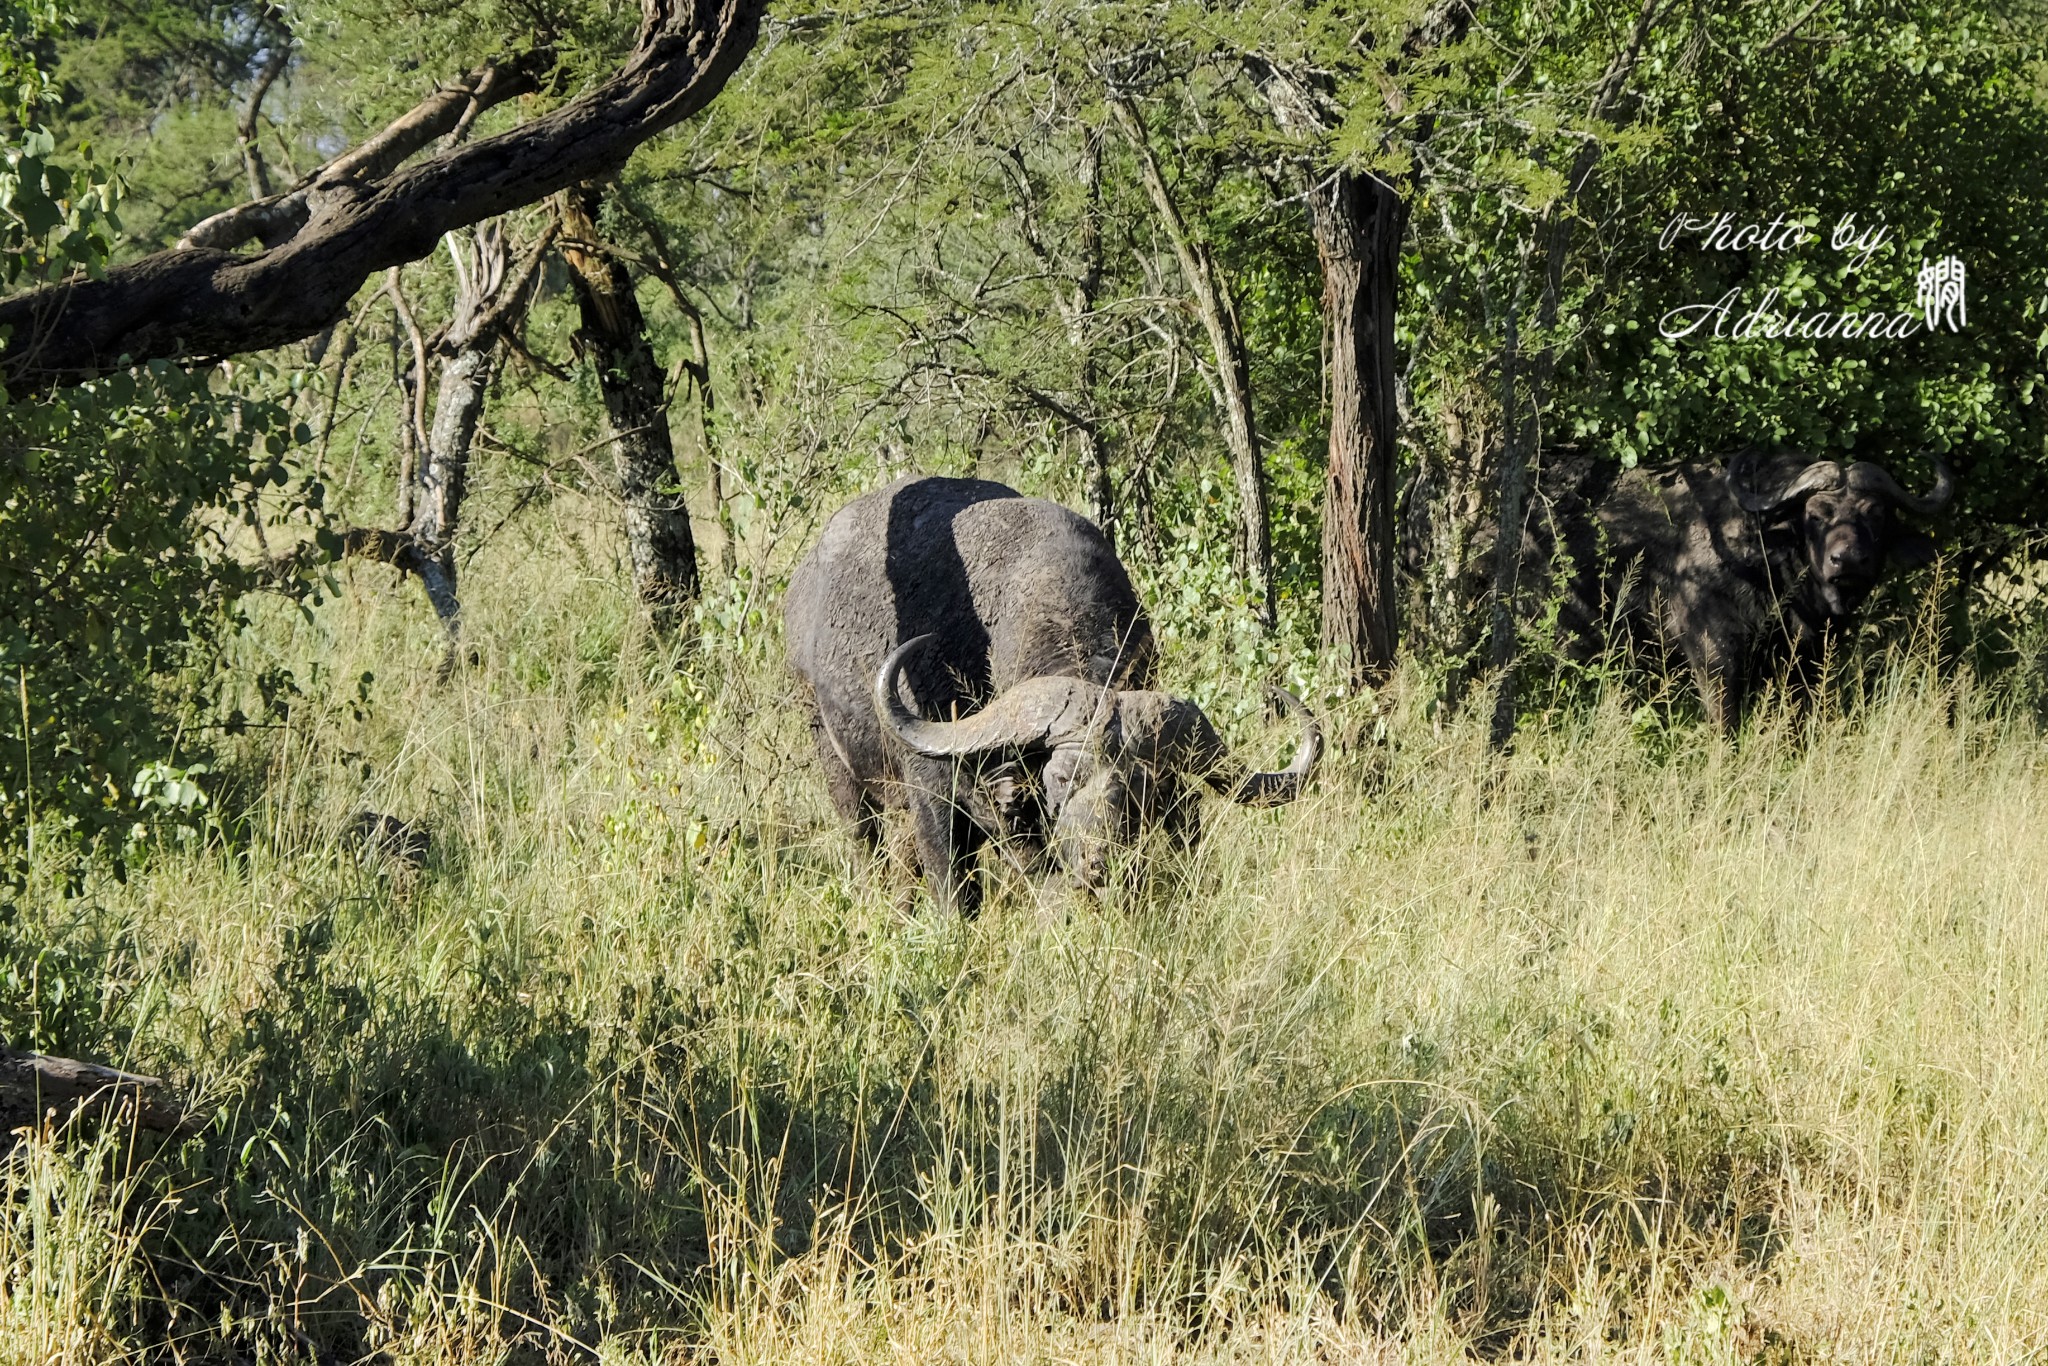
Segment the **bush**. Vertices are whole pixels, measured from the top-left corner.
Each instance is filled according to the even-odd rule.
[[[220,393],[209,372],[190,373],[159,362],[54,393],[0,400],[0,667],[7,697],[0,761],[0,873],[18,882],[36,843],[87,841],[134,817],[141,766],[155,762],[189,763],[200,745],[190,723],[209,689],[202,669],[245,593],[266,582],[296,592],[307,586],[297,563],[238,557],[230,543],[238,513],[275,485],[292,511],[313,514],[323,491],[311,478],[293,481],[282,459],[293,430],[284,404]],[[41,87],[23,75],[16,58],[1,73],[28,101],[0,164],[0,289],[103,267],[118,229],[119,179],[82,151],[75,165],[60,165],[50,133],[30,123]],[[20,13],[8,9],[10,31],[24,28]],[[244,371],[242,388],[264,376]],[[265,697],[285,695],[273,679]]]

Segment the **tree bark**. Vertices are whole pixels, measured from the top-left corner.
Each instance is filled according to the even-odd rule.
[[[201,361],[279,346],[308,337],[341,318],[355,293],[373,273],[429,254],[444,234],[498,216],[582,181],[615,172],[641,143],[699,110],[717,94],[755,41],[766,0],[646,0],[636,50],[617,74],[577,100],[503,134],[453,148],[411,168],[343,176],[324,171],[307,191],[304,225],[279,222],[279,242],[249,257],[210,246],[165,252],[110,270],[100,279],[75,279],[0,302],[0,383],[17,398],[54,384],[76,383],[149,359]],[[461,98],[451,127],[459,127],[474,91]]]
[[[114,1113],[124,1106],[132,1107],[136,1123],[142,1128],[171,1133],[192,1133],[200,1126],[198,1117],[189,1114],[180,1098],[159,1078],[128,1073],[72,1059],[0,1048],[0,1122],[8,1129],[40,1123],[43,1113],[54,1110],[64,1118],[83,1113],[98,1118]]]
[[[1395,299],[1407,208],[1400,195],[1381,180],[1339,170],[1316,187],[1310,198],[1310,220],[1323,273],[1331,424],[1327,456],[1322,547],[1322,642],[1326,654],[1344,662],[1353,683],[1377,686],[1392,672],[1398,640],[1398,592],[1395,580],[1395,461],[1398,421],[1395,397]]]
[[[178,250],[205,248],[229,250],[255,240],[268,247],[288,240],[308,223],[315,193],[345,182],[380,180],[436,139],[446,135],[452,147],[482,111],[536,89],[550,57],[538,50],[511,59],[490,61],[452,84],[437,89],[374,136],[313,171],[288,191],[272,195],[266,185],[252,201],[226,209],[195,224],[175,243]],[[253,101],[245,118],[246,136],[253,137],[256,106]]]
[[[1234,541],[1238,570],[1261,624],[1271,627],[1276,617],[1266,480],[1252,409],[1249,359],[1235,302],[1207,243],[1193,238],[1163,177],[1138,110],[1126,99],[1112,99],[1111,106],[1137,154],[1140,176],[1183,272],[1210,340],[1217,376],[1216,392],[1225,440],[1230,453],[1239,512]]]
[[[434,415],[414,491],[413,517],[406,530],[418,554],[412,565],[449,640],[440,675],[452,675],[457,661],[461,626],[456,563],[452,547],[467,489],[467,472],[475,435],[503,345],[494,337],[476,340],[444,357],[439,368]]]
[[[692,346],[691,358],[686,369],[698,392],[701,443],[708,471],[712,514],[720,533],[719,565],[724,578],[730,579],[737,570],[737,532],[726,498],[721,457],[716,427],[717,410],[702,312],[690,304],[683,311]],[[679,289],[674,296],[681,302],[683,297]]]
[[[1102,278],[1101,187],[1101,131],[1093,127],[1084,129],[1078,176],[1085,196],[1077,243],[1079,268],[1063,310],[1070,345],[1077,351],[1078,385],[1084,401],[1094,412],[1098,370],[1090,327]],[[1114,542],[1116,513],[1107,444],[1098,419],[1078,428],[1089,485],[1090,502],[1097,526]]]
[[[564,244],[582,319],[576,343],[596,367],[604,399],[636,593],[652,613],[657,630],[667,636],[681,627],[700,587],[694,539],[677,472],[668,420],[666,377],[655,355],[628,268],[599,238],[596,223],[602,203],[602,188],[590,183],[563,194],[562,222],[570,243]]]
[[[401,267],[392,267],[385,288],[393,304],[394,316],[410,344],[412,360],[410,367],[395,365],[402,408],[400,427],[400,463],[397,482],[396,524],[408,527],[414,518],[420,454],[426,443],[425,390],[427,371],[426,341],[412,313],[404,292]]]
[[[439,675],[445,680],[457,667],[461,627],[454,539],[458,532],[474,440],[489,389],[503,355],[505,329],[525,306],[557,227],[551,222],[516,275],[508,272],[509,257],[502,232],[495,223],[479,228],[470,243],[461,248],[450,238],[450,254],[457,267],[458,297],[447,331],[433,350],[441,357],[433,419],[426,431],[407,533],[416,551],[413,567],[449,640]]]
[[[409,399],[400,418],[405,450],[398,478],[398,532],[355,528],[343,534],[343,553],[376,559],[418,576],[448,640],[439,675],[445,681],[459,663],[461,614],[454,541],[459,529],[474,441],[491,383],[505,352],[507,331],[526,304],[558,227],[551,221],[516,272],[511,271],[505,239],[497,224],[485,225],[469,243],[448,242],[458,281],[456,304],[447,328],[430,343],[420,337],[395,277],[390,285],[396,311],[413,338],[415,362],[403,385]],[[428,356],[439,358],[432,423],[423,423],[412,398],[423,402]]]
[[[723,576],[730,579],[737,568],[737,533],[727,500],[717,428],[717,406],[703,313],[684,288],[676,266],[676,259],[663,226],[621,190],[615,203],[641,227],[653,252],[646,265],[664,287],[685,322],[692,348],[688,359],[679,359],[675,368],[692,382],[697,390],[699,427],[702,448],[707,467],[712,516],[720,531],[719,567]]]
[[[1309,199],[1310,223],[1324,277],[1327,368],[1331,413],[1323,522],[1322,640],[1325,651],[1343,661],[1353,684],[1377,685],[1390,674],[1399,644],[1394,483],[1399,422],[1395,388],[1395,324],[1400,256],[1409,210],[1401,189],[1377,176],[1314,165]],[[1343,120],[1320,75],[1293,72],[1255,54],[1246,65],[1283,131],[1320,142]],[[1437,0],[1400,44],[1398,66],[1410,67],[1463,38],[1472,17],[1470,0]],[[1391,78],[1392,64],[1380,83],[1387,114],[1397,120],[1407,111],[1407,94]],[[1414,136],[1426,138],[1432,122],[1425,114]]]

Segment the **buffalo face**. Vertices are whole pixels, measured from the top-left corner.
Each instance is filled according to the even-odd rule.
[[[1232,756],[1211,723],[1193,701],[1143,689],[1119,689],[1072,677],[1046,676],[1024,680],[1005,691],[972,716],[953,722],[926,722],[910,711],[899,695],[899,678],[906,661],[930,642],[927,635],[903,643],[885,660],[874,681],[874,704],[885,727],[911,752],[934,759],[979,760],[1022,753],[1033,762],[1038,809],[1035,831],[992,830],[1043,844],[1072,879],[1088,887],[1102,886],[1114,856],[1156,829],[1189,843],[1199,830],[1198,792],[1205,785],[1243,804],[1276,805],[1293,801],[1322,751],[1321,729],[1299,700],[1280,694],[1305,729],[1291,764],[1278,772],[1253,772]]]
[[[1923,516],[1937,512],[1953,496],[1954,478],[1946,464],[1936,459],[1936,487],[1923,497],[1910,494],[1881,466],[1863,460],[1844,467],[1835,461],[1814,461],[1785,483],[1759,485],[1753,481],[1758,452],[1740,453],[1728,466],[1728,485],[1742,507],[1766,521],[1789,522],[1800,536],[1807,571],[1828,616],[1840,620],[1851,616],[1861,607],[1882,573],[1887,558],[1906,558],[1921,550],[1925,537],[1891,527],[1892,510],[1899,507]]]

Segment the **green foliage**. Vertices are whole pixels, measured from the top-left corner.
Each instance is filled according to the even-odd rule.
[[[269,488],[273,516],[311,518],[324,492],[315,480],[294,477],[284,458],[292,442],[309,436],[285,403],[230,393],[219,376],[156,363],[59,392],[0,404],[0,610],[0,674],[7,679],[6,740],[0,744],[0,870],[10,882],[21,876],[36,845],[53,855],[161,805],[170,790],[150,775],[206,752],[211,740],[204,702],[226,685],[211,669],[216,643],[238,620],[234,604],[259,585],[303,592],[300,564],[271,565],[236,538],[236,524]],[[119,182],[90,161],[63,162],[48,130],[30,126],[7,148],[0,178],[0,283],[22,286],[72,270],[100,271],[118,231]],[[261,367],[244,367],[235,379],[247,391],[267,384]]]
[[[74,269],[97,276],[103,269],[120,225],[116,212],[123,188],[117,176],[89,163],[66,165],[56,160],[56,140],[46,128],[31,127],[0,155],[0,289],[55,281]]]
[[[1586,324],[1585,368],[1562,397],[1559,426],[1626,463],[1767,440],[1888,460],[1923,478],[1922,453],[1941,454],[1961,473],[1962,534],[1987,546],[2007,527],[2034,519],[2048,494],[2047,428],[2032,397],[2044,378],[2043,305],[2048,289],[2035,229],[2048,209],[2048,187],[2034,171],[2048,155],[2048,116],[2032,69],[2048,36],[1937,4],[1853,3],[1836,14],[1843,41],[1702,66],[1692,81],[1651,83],[1646,96],[1664,137],[1618,178],[1631,209],[1607,227],[1609,289]],[[1909,338],[1748,341],[1660,337],[1657,322],[1672,308],[1714,301],[1733,288],[1742,313],[1778,290],[1777,312],[1915,311],[1915,277],[1922,262],[1953,254],[1968,268],[1968,326]],[[1790,251],[1702,251],[1687,240],[1661,251],[1656,238],[1674,214],[1722,211],[1762,223],[1782,212],[1818,239]],[[1830,244],[1836,227],[1852,220],[1858,230],[1888,229],[1889,241],[1866,259]]]
[[[60,25],[63,11],[55,0],[5,0],[0,3],[0,91],[9,96],[3,101],[6,114],[25,124],[27,112],[42,104],[48,96],[47,78],[36,58],[36,48]]]
[[[0,1283],[67,1255],[103,1306],[13,1293],[112,1353],[171,1340],[197,1358],[1016,1359],[1246,1352],[1268,1358],[1633,1355],[1679,1360],[2023,1356],[2038,1336],[2042,1162],[2041,997],[2038,684],[1979,688],[1930,671],[1959,650],[2038,681],[2048,650],[2048,572],[2001,541],[2048,499],[2040,426],[2042,53],[2016,14],[1922,0],[1662,6],[1624,100],[1596,114],[1592,93],[1644,10],[1637,0],[1499,0],[1441,61],[1400,58],[1423,3],[950,2],[916,6],[777,5],[760,49],[710,110],[627,165],[600,234],[630,253],[673,393],[683,489],[713,565],[688,643],[649,642],[620,571],[600,403],[552,264],[481,425],[460,565],[468,655],[450,679],[414,587],[380,563],[335,563],[332,594],[298,572],[329,526],[390,527],[413,339],[374,285],[315,352],[196,372],[154,366],[0,408],[0,832],[37,831],[30,892],[0,911],[0,1037],[176,1075],[212,1121],[108,1197],[35,1147],[1,1174]],[[1508,318],[1523,360],[1549,352],[1538,463],[1570,446],[1611,469],[1770,436],[1898,458],[1944,450],[1966,480],[1950,538],[1998,567],[1952,592],[1973,637],[1899,585],[1807,722],[1765,714],[1734,747],[1702,732],[1682,692],[1622,693],[1620,651],[1524,694],[1541,720],[1505,758],[1460,718],[1395,700],[1428,692],[1414,667],[1366,713],[1316,659],[1327,344],[1305,189],[1337,165],[1400,180],[1411,207],[1398,308],[1404,476],[1451,455],[1445,412],[1467,416],[1466,517],[1490,518]],[[1008,875],[973,925],[903,914],[908,884],[837,829],[783,665],[778,592],[791,565],[845,495],[908,471],[985,474],[1085,507],[1087,429],[1108,453],[1115,534],[1160,631],[1163,685],[1197,698],[1248,761],[1277,758],[1293,735],[1260,719],[1262,682],[1320,699],[1335,744],[1313,794],[1278,814],[1207,803],[1208,836],[1181,862],[1089,902]],[[232,128],[282,22],[293,56],[261,109],[259,142],[286,183],[479,61],[536,45],[560,63],[541,107],[607,69],[634,7],[591,3],[86,0],[74,30],[11,8],[0,80],[62,94],[17,122],[0,216],[14,286],[144,250],[247,193]],[[1271,489],[1281,620],[1260,629],[1230,559],[1231,491],[1198,318],[1107,100],[1136,98],[1192,235],[1215,253],[1244,322]],[[1738,287],[1808,308],[1909,301],[1911,265],[1940,250],[1969,263],[1971,329],[1906,345],[1674,344],[1654,335],[1662,312]],[[1883,218],[1894,241],[1862,269],[1832,254],[1659,250],[1672,213]],[[1249,71],[1251,54],[1311,73],[1338,116],[1323,135],[1282,129]],[[428,339],[456,284],[441,251],[400,280]],[[349,844],[365,809],[418,822],[424,861]],[[1538,324],[1550,227],[1570,224],[1554,322]],[[1528,635],[1554,630],[1557,582],[1529,576]],[[97,834],[125,885],[53,856]],[[8,1240],[45,1208],[72,1222]],[[1886,673],[1887,640],[1924,646]]]
[[[209,669],[216,640],[236,625],[235,602],[244,593],[273,582],[291,587],[293,567],[273,568],[235,535],[249,499],[268,485],[280,491],[275,501],[313,511],[320,486],[293,478],[282,458],[293,431],[286,406],[217,394],[210,378],[156,365],[67,390],[61,399],[0,407],[0,529],[14,553],[0,565],[0,668],[9,682],[9,742],[0,748],[0,825],[26,832],[31,814],[46,842],[67,830],[86,837],[132,818],[145,765],[204,753],[211,742],[202,700],[224,685]]]
[[[760,51],[704,117],[634,159],[602,231],[667,268],[670,290],[642,292],[659,350],[685,373],[692,311],[706,325],[718,410],[685,437],[685,492],[699,499],[715,458],[724,501],[713,513],[736,570],[699,608],[705,635],[773,651],[774,595],[796,549],[842,496],[905,470],[985,474],[1086,506],[1094,451],[1107,463],[1115,533],[1169,636],[1251,678],[1314,680],[1325,414],[1321,271],[1307,229],[1304,187],[1336,165],[1393,177],[1411,202],[1397,318],[1406,425],[1401,476],[1444,454],[1436,419],[1448,403],[1476,403],[1473,428],[1488,428],[1510,315],[1526,357],[1551,354],[1537,441],[1620,467],[1776,438],[1888,457],[1913,478],[1918,452],[1943,452],[1963,472],[1966,515],[1951,529],[1972,555],[1993,556],[2048,492],[2037,406],[2043,281],[2026,248],[2042,209],[2039,32],[2009,15],[1979,16],[1929,0],[1659,10],[1622,98],[1595,109],[1593,91],[1628,46],[1642,7],[1619,0],[1534,0],[1479,6],[1470,38],[1426,60],[1392,61],[1428,8],[1419,4],[1101,5],[1005,0],[856,16],[814,5],[781,11]],[[561,62],[550,100],[598,72],[618,53],[630,16],[602,6],[496,4],[255,7],[166,0],[156,6],[86,6],[82,28],[44,45],[67,89],[66,127],[138,149],[133,246],[116,240],[118,184],[56,167],[47,136],[20,159],[17,234],[40,233],[22,278],[137,248],[237,195],[228,127],[278,22],[296,46],[260,129],[276,163],[308,167],[416,100],[432,81],[491,56],[541,45]],[[1285,620],[1270,640],[1250,631],[1230,560],[1233,495],[1205,370],[1208,346],[1107,100],[1138,98],[1191,232],[1215,252],[1249,338]],[[1971,329],[1911,343],[1692,344],[1655,336],[1663,312],[1736,286],[1804,308],[1900,304],[1910,267],[1935,250],[1962,255],[1972,269]],[[524,534],[523,511],[601,481],[599,400],[584,370],[562,388],[517,358],[501,377],[485,435],[519,472],[478,469],[477,497],[507,507],[488,534]],[[355,425],[336,503],[357,526],[383,520],[405,415],[386,373],[411,345],[380,300],[365,298],[348,330],[321,447],[343,411]],[[1894,229],[1889,247],[1860,268],[1833,251],[1710,253],[1655,245],[1671,215],[1740,205],[1831,225],[1845,212]],[[216,524],[248,500],[233,480],[271,477],[252,449],[191,464],[212,472],[165,505]],[[1310,75],[1336,115],[1321,135],[1284,127],[1253,75],[1252,55]],[[556,365],[568,351],[569,311],[544,288],[524,340]],[[453,283],[439,257],[408,269],[406,286],[429,330]],[[1549,228],[1569,226],[1555,322],[1539,326]],[[194,428],[217,439],[295,417],[222,411]],[[1463,516],[1481,529],[1492,512],[1488,449]],[[1462,670],[1475,658],[1469,629],[1441,663]],[[199,758],[129,745],[127,764]],[[1484,607],[1473,597],[1445,608],[1469,624]],[[262,520],[304,515],[273,494]],[[1590,151],[1594,174],[1574,199],[1572,177]],[[203,407],[196,389],[151,400]],[[110,788],[132,802],[132,768]]]

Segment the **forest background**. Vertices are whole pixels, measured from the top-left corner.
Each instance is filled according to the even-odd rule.
[[[2015,1264],[2040,1206],[2031,1066],[1990,1106],[1912,1031],[1838,1053],[1735,1022],[1787,1019],[1905,986],[1925,921],[1978,934],[1945,981],[2033,964],[2018,846],[1985,833],[2034,808],[2044,626],[2034,532],[2048,503],[2048,431],[2037,396],[2048,348],[2048,12],[2026,3],[982,4],[774,8],[691,117],[518,201],[394,247],[309,324],[148,302],[35,311],[75,274],[123,290],[166,251],[280,256],[320,240],[334,184],[384,187],[573,107],[643,60],[642,24],[719,20],[749,5],[7,3],[0,217],[0,680],[6,1042],[171,1072],[214,1118],[166,1150],[53,1130],[15,1150],[5,1297],[38,1350],[420,1356],[897,1349],[972,1323],[975,1356],[1047,1351],[1583,1350],[1586,1343],[1699,1356],[1956,1341],[1993,1360],[2044,1332]],[[1271,825],[1100,915],[909,929],[825,818],[780,670],[779,589],[825,516],[846,497],[908,471],[992,476],[1087,511],[1113,535],[1162,631],[1169,678],[1256,745],[1260,684],[1293,686],[1346,738],[1309,829]],[[1739,752],[1698,731],[1684,690],[1562,661],[1552,635],[1558,588],[1522,541],[1584,472],[1713,455],[1754,441],[1880,460],[1920,487],[1938,456],[1960,475],[1936,569],[1890,583],[1814,714],[1761,719]],[[1968,267],[1968,325],[1904,338],[1671,339],[1659,319],[1727,293],[1792,309],[1912,311],[1919,266],[1951,255]],[[1948,1234],[1894,1243],[1927,1293],[1901,1318],[1800,1240],[1933,1210]],[[1785,906],[1893,956],[1782,962]],[[1673,219],[1808,227],[1799,249],[1706,250]],[[2017,1047],[2017,1022],[1947,1001],[1954,1045]],[[1910,858],[1941,827],[1993,859],[1971,875]],[[409,831],[346,853],[365,812],[395,813]],[[1890,236],[1865,260],[1828,240],[1849,219]],[[1837,1111],[1786,1108],[1824,1075]],[[1824,834],[1866,840],[1837,867]]]

